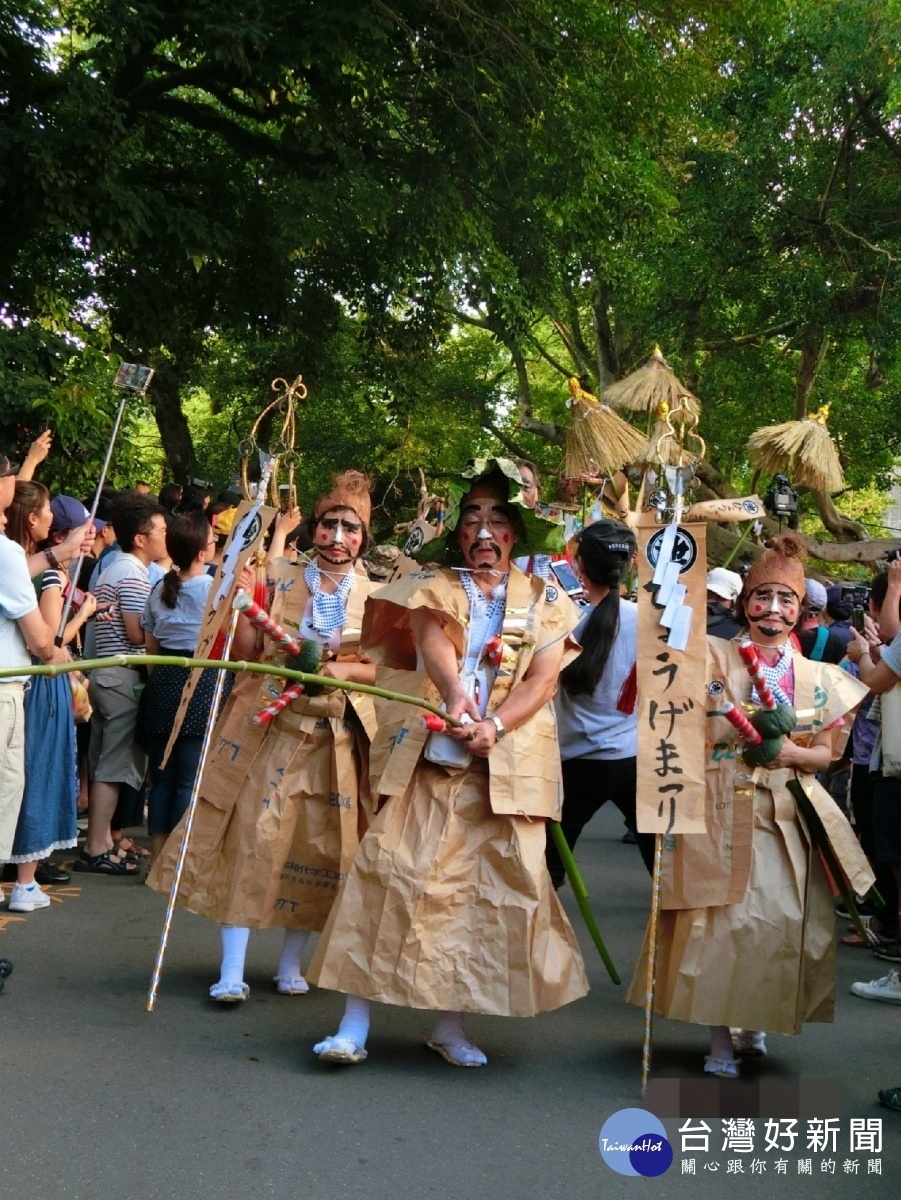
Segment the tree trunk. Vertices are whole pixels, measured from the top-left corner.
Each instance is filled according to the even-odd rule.
[[[861,524],[841,514],[837,508],[832,498],[828,493],[812,490],[810,494],[825,528],[839,542],[864,541],[870,540],[866,528]]]
[[[598,284],[592,310],[592,320],[596,354],[599,396],[619,376],[619,361],[612,328],[609,319],[608,297],[605,289]]]
[[[526,361],[519,347],[511,337],[503,340],[510,353],[517,377],[517,400],[519,411],[516,427],[540,437],[556,445],[564,445],[565,439],[564,430],[555,424],[540,421],[532,416],[532,403],[531,390]]]
[[[810,397],[819,372],[829,348],[829,339],[825,336],[820,337],[813,329],[808,329],[805,333],[802,345],[801,357],[796,384],[795,419],[801,420],[806,417],[810,406]]]
[[[195,453],[191,433],[180,404],[180,388],[182,381],[179,374],[169,359],[158,365],[149,393],[169,469],[174,480],[184,485],[189,483],[197,468]]]

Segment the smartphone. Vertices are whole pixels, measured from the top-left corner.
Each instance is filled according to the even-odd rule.
[[[864,630],[864,609],[861,607],[854,607],[852,610],[852,623],[855,630],[862,633]]]
[[[579,607],[590,607],[589,602],[584,593],[578,579],[567,560],[554,561],[550,564],[552,572],[557,581],[566,593]]]
[[[567,594],[575,599],[585,596],[582,587],[575,573],[567,560],[563,559],[558,561],[552,561],[550,565],[551,570],[560,585]]]

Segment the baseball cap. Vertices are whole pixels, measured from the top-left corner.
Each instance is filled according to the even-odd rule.
[[[218,536],[224,535],[230,533],[237,513],[237,507],[230,507],[220,512],[215,518],[212,524],[213,532]]]
[[[736,601],[742,589],[743,583],[742,577],[737,573],[722,567],[715,567],[707,572],[707,590],[732,604]]]
[[[826,589],[823,584],[816,580],[811,578],[806,578],[805,581],[809,608],[820,612],[826,608],[828,598]]]
[[[604,518],[585,527],[578,535],[579,545],[584,539],[593,542],[607,554],[629,557],[636,552],[636,539],[631,529],[622,522]]]
[[[74,497],[63,495],[57,495],[51,500],[50,505],[53,516],[51,532],[66,532],[82,525],[89,519],[90,513],[82,503]],[[93,523],[97,533],[105,526],[106,522],[95,518]]]
[[[11,462],[4,454],[0,453],[0,478],[7,477],[18,474],[19,466]]]

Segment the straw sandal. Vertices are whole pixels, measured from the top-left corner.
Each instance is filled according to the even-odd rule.
[[[235,984],[230,984],[220,981],[210,987],[209,994],[213,1001],[219,1003],[239,1003],[245,1001],[249,995],[249,985],[243,982]]]
[[[426,1046],[437,1053],[447,1062],[455,1067],[468,1068],[475,1068],[487,1066],[487,1059],[478,1047],[468,1042],[450,1043],[439,1042],[434,1040],[426,1040]],[[482,1061],[465,1058],[467,1052],[475,1052],[482,1055]]]
[[[705,1056],[704,1067],[704,1074],[723,1079],[737,1079],[739,1076],[739,1062],[733,1059],[729,1060],[715,1058],[709,1056]]]
[[[368,1057],[366,1049],[351,1038],[334,1035],[328,1037],[321,1042],[314,1046],[314,1053],[322,1061],[344,1064],[358,1064]]]
[[[307,994],[310,989],[309,985],[302,975],[290,976],[284,976],[276,975],[273,980],[280,995],[293,996]]]

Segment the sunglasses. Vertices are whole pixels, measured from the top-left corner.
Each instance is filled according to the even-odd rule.
[[[353,533],[360,533],[362,526],[360,522],[356,522],[341,518],[328,517],[324,517],[319,520],[318,524],[323,528],[329,530],[335,530],[340,526],[344,532]]]

